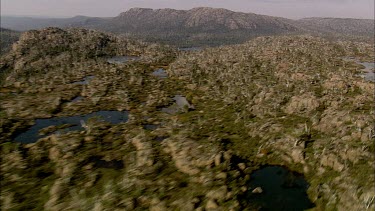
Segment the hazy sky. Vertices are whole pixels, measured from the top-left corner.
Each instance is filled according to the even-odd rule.
[[[374,0],[203,0],[199,1],[195,0],[1,0],[1,15],[22,15],[45,16],[70,16],[81,15],[107,17],[112,17],[133,7],[162,8],[189,9],[195,7],[200,7],[204,6],[220,8],[225,8],[236,11],[250,12],[269,15],[291,18],[314,17],[338,17],[365,18],[374,19]]]

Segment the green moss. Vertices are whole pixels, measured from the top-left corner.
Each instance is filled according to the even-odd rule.
[[[0,144],[2,154],[4,155],[5,154],[11,153],[13,151],[18,149],[19,148],[19,144],[18,143],[10,142],[4,142]]]

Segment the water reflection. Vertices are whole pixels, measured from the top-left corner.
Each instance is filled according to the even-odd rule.
[[[373,62],[361,62],[352,57],[344,57],[343,59],[344,61],[355,62],[355,63],[363,66],[363,68],[361,68],[362,73],[361,73],[357,75],[363,78],[367,81],[375,82],[375,72],[374,74],[375,67],[375,63]]]
[[[90,81],[91,80],[95,77],[93,76],[86,76],[83,80],[72,83],[72,84],[87,85]]]
[[[163,79],[168,77],[168,75],[164,69],[161,68],[156,70],[152,73],[152,75]]]
[[[16,134],[15,141],[23,143],[33,143],[49,134],[44,135],[40,135],[39,132],[42,129],[47,127],[54,126],[58,127],[64,125],[72,125],[69,127],[59,131],[60,132],[65,132],[77,130],[83,130],[82,123],[88,122],[86,121],[91,118],[96,117],[100,120],[108,122],[112,124],[117,124],[128,121],[128,111],[123,112],[117,111],[99,111],[95,112],[89,114],[66,117],[58,117],[47,119],[37,119],[34,125],[26,131],[20,134]]]

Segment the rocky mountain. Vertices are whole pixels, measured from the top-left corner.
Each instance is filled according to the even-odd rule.
[[[177,30],[177,32],[184,32],[184,31],[192,33],[197,32],[201,33],[210,32],[216,33],[240,30],[250,31],[249,32],[262,34],[294,31],[298,30],[286,19],[268,16],[259,15],[251,13],[240,13],[224,9],[202,8],[195,8],[187,11],[183,10],[161,9],[156,10],[140,8],[133,8],[112,19],[113,28],[118,28],[119,25],[121,29],[139,32],[143,32],[147,30],[151,32],[162,32],[168,30]]]
[[[300,30],[291,24],[291,20],[275,17],[254,14],[252,13],[240,13],[224,9],[202,8],[196,8],[189,10],[160,9],[156,10],[143,8],[133,8],[113,18],[93,18],[82,16],[78,16],[66,19],[37,19],[15,18],[7,17],[2,20],[3,26],[19,30],[26,30],[50,26],[65,27],[77,27],[92,28],[115,33],[122,33],[142,38],[149,41],[165,41],[172,44],[189,45],[191,42],[199,44],[224,44],[242,42],[252,37],[263,35],[267,35],[289,33],[293,33]],[[185,43],[181,42],[183,39]]]
[[[162,41],[166,39],[176,43],[181,42],[183,39],[187,45],[191,42],[199,42],[203,43],[216,42],[210,44],[224,44],[240,42],[256,36],[289,33],[298,31],[299,29],[292,25],[289,20],[275,17],[259,15],[251,13],[240,13],[224,9],[202,8],[196,8],[189,10],[183,10],[161,9],[157,10],[138,8],[133,8],[112,19],[106,27],[99,27],[109,31],[124,33],[130,33],[144,37],[149,40]]]
[[[296,34],[309,33],[324,35],[360,36],[364,37],[368,37],[372,35],[374,31],[374,24],[372,20],[328,18],[315,18],[296,20],[292,20],[284,18],[261,15],[252,13],[235,12],[225,9],[221,9],[202,7],[186,10],[164,9],[133,8],[115,17],[109,18],[100,18],[81,16],[77,16],[72,18],[60,19],[23,18],[17,17],[2,17],[2,26],[16,30],[23,30],[38,29],[50,26],[63,27],[81,27],[101,30],[116,33],[120,33],[150,41],[163,42],[180,46],[215,45],[241,43],[251,38],[264,35]]]

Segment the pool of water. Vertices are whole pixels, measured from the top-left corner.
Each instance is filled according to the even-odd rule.
[[[81,123],[85,122],[89,119],[95,117],[99,118],[100,120],[108,122],[112,124],[117,124],[129,121],[128,120],[128,112],[126,111],[122,112],[118,111],[99,111],[88,114],[66,117],[58,117],[47,119],[37,119],[34,125],[24,132],[16,135],[15,140],[22,143],[33,143],[40,139],[50,134],[43,135],[39,135],[39,131],[44,128],[51,126],[59,126],[68,124],[73,126],[66,128],[62,131],[57,132],[65,132],[79,130],[83,130]]]
[[[88,160],[84,163],[92,163],[95,165],[92,167],[97,168],[101,168],[112,169],[119,170],[124,168],[124,164],[123,164],[122,160],[115,160],[107,161],[102,159],[102,157],[98,156],[92,156],[88,158]]]
[[[357,63],[360,64],[364,66],[366,68],[362,69],[363,73],[362,74],[358,74],[366,80],[368,81],[375,82],[375,72],[374,74],[375,63],[366,62],[360,63],[361,62]]]
[[[140,57],[134,56],[114,56],[116,57],[109,58],[107,61],[108,63],[113,64],[122,64],[126,63],[130,61],[135,61],[140,60]]]
[[[164,69],[161,68],[156,70],[152,73],[152,75],[163,79],[168,77],[168,75]]]
[[[76,102],[80,101],[84,99],[82,96],[77,96],[79,97],[75,97],[71,102]]]
[[[170,114],[175,114],[179,112],[180,111],[184,110],[186,108],[190,109],[194,109],[194,106],[189,103],[186,98],[186,97],[179,95],[174,95],[176,96],[172,98],[175,102],[174,104],[166,108],[162,108],[162,112]]]
[[[160,127],[160,125],[154,124],[147,124],[143,125],[143,128],[147,130],[155,130]]]
[[[248,204],[255,205],[260,210],[283,210],[287,211],[291,210],[300,211],[314,207],[314,205],[307,196],[306,192],[309,186],[302,175],[290,171],[284,167],[276,166],[268,166],[256,171],[250,176],[249,191],[247,195]],[[262,191],[252,191],[257,188]]]
[[[89,83],[94,77],[95,76],[86,76],[83,80],[72,83],[73,84],[85,85]]]
[[[365,67],[361,69],[362,73],[358,74],[358,76],[363,78],[367,81],[375,82],[375,72],[374,74],[375,66],[375,62],[361,62],[352,57],[346,57],[342,59],[345,61],[349,61],[354,62],[360,65],[364,66]]]

